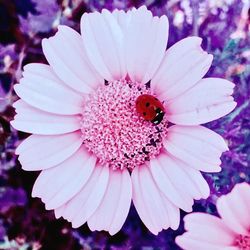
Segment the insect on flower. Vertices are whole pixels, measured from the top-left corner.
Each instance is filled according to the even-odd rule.
[[[136,109],[137,111],[145,120],[150,121],[155,124],[159,124],[163,119],[164,113],[164,107],[162,103],[155,97],[151,95],[145,94],[141,95],[136,99]]]

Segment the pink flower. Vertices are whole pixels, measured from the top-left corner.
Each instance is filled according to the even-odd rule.
[[[200,172],[220,172],[220,157],[222,152],[228,149],[222,137],[208,129],[199,125],[219,118],[231,112],[236,105],[231,96],[234,84],[226,80],[217,78],[203,78],[212,63],[212,56],[200,49],[201,38],[191,37],[184,39],[165,51],[168,37],[168,20],[166,16],[155,17],[144,7],[126,12],[120,11],[84,14],[81,21],[81,36],[69,27],[59,26],[56,35],[42,42],[43,51],[50,65],[34,63],[25,66],[22,79],[14,88],[20,99],[14,104],[17,114],[12,124],[16,129],[34,134],[20,144],[16,151],[23,168],[31,171],[42,170],[34,185],[32,196],[41,198],[46,205],[46,209],[54,209],[57,218],[61,216],[71,222],[74,227],[78,227],[87,222],[91,230],[106,230],[111,234],[118,232],[126,219],[132,200],[141,219],[151,232],[155,234],[170,227],[176,229],[179,224],[179,208],[188,212],[192,211],[193,200],[209,197],[209,187]],[[136,99],[144,93],[155,97],[163,103],[165,114],[157,125],[145,119],[136,110]],[[167,122],[178,124],[170,127]]]
[[[208,214],[202,213],[193,213],[185,216],[184,219],[186,232],[182,235],[176,238],[176,243],[185,250],[250,250],[250,185],[246,183],[240,183],[242,184],[237,184],[229,194],[221,196],[217,201],[217,209],[221,218]]]

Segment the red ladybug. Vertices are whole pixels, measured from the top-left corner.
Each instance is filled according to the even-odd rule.
[[[162,103],[155,97],[151,95],[147,94],[142,94],[144,95],[140,95],[136,100],[136,110],[145,120],[150,121],[155,124],[159,124],[162,120],[164,116],[164,108]]]

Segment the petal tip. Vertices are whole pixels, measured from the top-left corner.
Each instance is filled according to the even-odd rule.
[[[180,235],[175,238],[175,243],[179,246],[183,245],[181,244],[182,242],[182,238],[181,240],[182,236],[183,235]]]
[[[20,151],[19,146],[18,146],[15,151],[15,155],[19,155],[20,153]]]
[[[190,36],[188,37],[183,39],[183,42],[185,39],[186,42],[190,42],[191,41],[198,46],[200,46],[203,40],[201,37],[195,36]]]
[[[72,226],[72,228],[74,228],[75,229],[80,227],[81,225],[76,224],[78,223],[71,222]],[[91,229],[91,231],[92,231],[92,230]]]
[[[38,197],[38,193],[36,189],[34,187],[36,186],[33,186],[32,193],[31,192],[31,197],[34,198]]]
[[[147,7],[144,5],[140,6],[137,10],[141,10],[148,11]]]
[[[15,119],[11,121],[10,122],[11,126],[15,129],[17,129],[16,126],[16,124]],[[14,118],[15,118],[15,117],[14,116]]]
[[[235,101],[233,101],[232,104],[232,109],[233,111],[236,107],[237,106],[237,102]]]
[[[228,142],[227,144],[226,140],[222,139],[224,140],[224,144],[223,147],[224,145],[223,152],[229,151]]]
[[[113,236],[120,230],[110,230],[108,231],[111,236]]]
[[[49,38],[43,38],[41,42],[43,48],[44,45],[45,47],[48,42]]]
[[[212,172],[216,173],[221,172],[222,168],[219,166]]]
[[[207,188],[202,195],[202,199],[207,199],[210,195],[210,189],[208,185],[207,184]]]
[[[102,9],[101,13],[107,14],[111,14],[111,12],[107,9]]]
[[[46,210],[50,210],[53,209],[49,207],[51,206],[47,206],[49,205],[45,203],[43,199],[42,200],[45,204],[45,208]]]
[[[61,215],[56,212],[56,211],[55,209],[54,214],[56,219],[58,219],[62,217]]]

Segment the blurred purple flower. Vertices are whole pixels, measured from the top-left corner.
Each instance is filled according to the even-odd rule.
[[[58,18],[58,16],[60,13],[60,9],[56,1],[57,0],[45,0],[41,1],[37,0],[33,0],[31,1],[35,4],[35,8],[38,14],[34,14],[28,13],[27,18],[22,17],[21,15],[19,16],[20,24],[20,28],[23,33],[32,36],[37,33],[42,32],[40,33],[45,33],[50,31],[54,25],[54,24]]]
[[[5,212],[10,208],[14,206],[23,206],[26,204],[27,200],[27,196],[25,191],[21,188],[13,189],[15,188],[7,187],[0,187],[0,213],[4,213]]]

